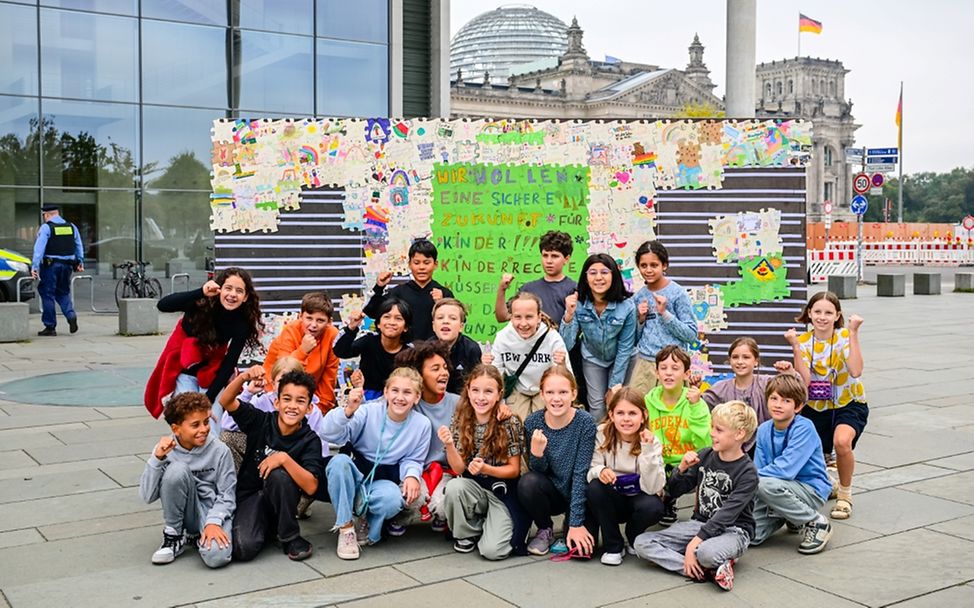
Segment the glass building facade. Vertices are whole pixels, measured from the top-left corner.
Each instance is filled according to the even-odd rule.
[[[390,10],[395,0],[41,0],[33,2],[0,0],[0,247],[29,255],[40,219],[40,204],[60,204],[63,216],[80,227],[86,252],[86,272],[94,275],[98,294],[113,291],[112,265],[138,257],[138,245],[153,274],[162,275],[167,261],[180,261],[187,272],[202,274],[214,240],[209,227],[210,130],[213,119],[242,117],[371,116],[390,114]]]

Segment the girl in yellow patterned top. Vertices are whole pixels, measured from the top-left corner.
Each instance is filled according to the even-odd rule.
[[[792,347],[795,368],[809,387],[809,405],[801,413],[812,420],[821,439],[824,453],[829,454],[835,449],[839,481],[836,504],[831,512],[832,519],[848,519],[852,512],[852,479],[855,462],[853,450],[867,423],[868,411],[861,379],[864,365],[859,342],[859,329],[864,319],[856,315],[851,315],[846,328],[838,297],[827,291],[814,294],[795,321],[812,325],[812,330],[799,334],[793,328],[786,331],[785,338]]]

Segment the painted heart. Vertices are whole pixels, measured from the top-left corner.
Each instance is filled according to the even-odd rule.
[[[701,302],[693,305],[692,309],[695,316],[698,320],[704,320],[707,316],[709,309],[709,304],[705,302]]]
[[[615,172],[615,178],[624,185],[629,182],[631,176],[629,172]]]

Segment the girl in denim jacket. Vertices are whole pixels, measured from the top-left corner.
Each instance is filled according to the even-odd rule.
[[[634,347],[636,331],[636,310],[616,262],[608,254],[592,254],[583,265],[578,284],[578,293],[566,297],[566,312],[559,329],[569,351],[581,336],[582,370],[588,389],[588,409],[597,423],[605,417],[606,395],[610,387],[623,383]]]

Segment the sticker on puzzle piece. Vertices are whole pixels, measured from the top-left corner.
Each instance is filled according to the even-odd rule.
[[[780,255],[769,255],[752,257],[740,260],[738,263],[741,279],[719,286],[723,296],[725,306],[735,307],[744,304],[754,304],[787,298],[791,293],[787,278],[787,268],[784,261]]]
[[[361,294],[356,293],[352,294],[345,293],[341,297],[342,301],[340,313],[340,317],[343,323],[347,325],[352,315],[361,312],[365,306],[365,302]]]
[[[724,306],[722,291],[715,285],[705,285],[687,289],[690,299],[692,312],[697,322],[698,331],[706,333],[713,333],[728,328]]]

